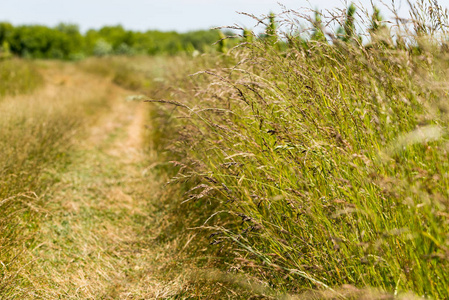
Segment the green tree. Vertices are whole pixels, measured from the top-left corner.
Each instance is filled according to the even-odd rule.
[[[103,39],[98,39],[93,50],[93,54],[100,57],[102,56],[106,56],[112,54],[113,50],[113,49],[112,45]]]
[[[4,41],[8,41],[14,29],[14,27],[9,23],[5,22],[1,22],[0,25],[0,43],[3,43]]]

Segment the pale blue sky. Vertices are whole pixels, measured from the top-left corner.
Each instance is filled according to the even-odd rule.
[[[326,9],[334,7],[344,7],[344,1],[336,0],[317,0],[308,2],[303,0],[177,0],[0,0],[0,20],[10,22],[14,24],[43,24],[53,26],[60,22],[78,23],[83,31],[89,28],[98,28],[105,25],[111,25],[122,24],[126,29],[141,30],[151,29],[184,31],[200,29],[207,29],[211,27],[237,24],[250,27],[254,25],[254,21],[244,16],[237,14],[236,11],[248,12],[257,15],[265,14],[271,11],[277,12],[281,10],[279,2],[292,9],[297,9],[303,7]],[[449,6],[449,0],[440,0],[439,3],[445,6]],[[359,0],[365,5],[369,6],[369,0]],[[406,0],[402,0],[402,7],[406,7]],[[394,0],[398,5],[400,0]],[[388,4],[392,0],[386,0]]]

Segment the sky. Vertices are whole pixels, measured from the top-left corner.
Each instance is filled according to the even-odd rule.
[[[165,31],[174,30],[181,32],[200,29],[208,29],[215,26],[238,25],[251,28],[256,23],[252,19],[236,12],[246,12],[259,16],[271,11],[278,12],[282,10],[278,2],[290,9],[310,8],[329,9],[336,7],[345,7],[344,0],[293,0],[159,0],[0,0],[0,21],[8,21],[15,25],[24,24],[40,24],[53,26],[61,22],[78,24],[83,32],[91,28],[99,28],[105,25],[114,25],[121,24],[127,29],[143,31],[153,29]],[[401,12],[405,13],[407,5],[407,0],[395,0],[396,6],[402,6]],[[370,0],[355,0],[366,7],[370,6]],[[449,7],[449,0],[439,0],[440,5]],[[388,4],[392,0],[386,0]]]

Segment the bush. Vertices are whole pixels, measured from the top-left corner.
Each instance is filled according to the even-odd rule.
[[[102,39],[101,39],[97,41],[93,50],[93,54],[96,56],[106,56],[112,54],[113,49],[112,45]]]

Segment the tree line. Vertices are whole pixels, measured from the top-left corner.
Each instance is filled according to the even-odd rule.
[[[114,26],[105,26],[98,30],[92,29],[83,34],[77,25],[62,23],[54,27],[39,25],[25,25],[15,26],[6,22],[0,22],[0,58],[13,55],[28,58],[51,59],[70,59],[74,60],[83,58],[87,56],[128,55],[144,54],[149,55],[165,54],[172,55],[182,52],[204,52],[213,47],[213,43],[220,39],[221,32],[217,30],[202,30],[180,33],[174,31],[166,32],[150,30],[144,32],[127,30],[120,25]]]

